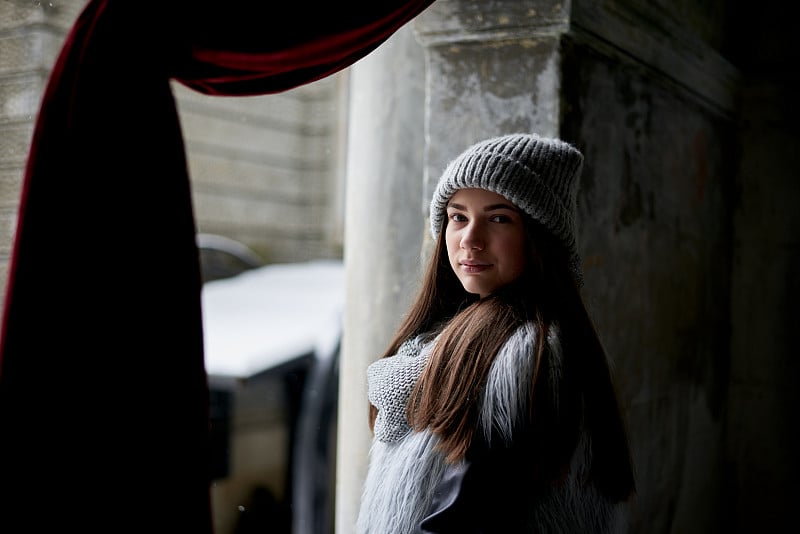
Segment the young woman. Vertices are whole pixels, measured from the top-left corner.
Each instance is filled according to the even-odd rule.
[[[368,368],[370,423],[374,436],[357,529],[360,534],[453,533],[608,533],[625,531],[625,504],[634,493],[634,476],[626,435],[605,353],[581,296],[582,278],[574,231],[576,188],[583,162],[582,153],[564,141],[525,134],[514,134],[488,139],[471,146],[447,166],[434,193],[430,208],[431,231],[437,242],[416,299],[385,354]]]

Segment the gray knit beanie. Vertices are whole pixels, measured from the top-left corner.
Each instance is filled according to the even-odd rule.
[[[449,163],[442,175],[434,192],[430,207],[430,223],[432,235],[436,239],[446,217],[446,205],[457,189],[478,188],[489,190],[505,197],[551,232],[562,243],[569,255],[570,267],[577,282],[581,286],[583,281],[580,257],[578,253],[575,234],[576,200],[578,180],[583,165],[583,155],[569,143],[558,139],[541,137],[534,134],[510,134],[481,141],[468,148],[460,155]]]

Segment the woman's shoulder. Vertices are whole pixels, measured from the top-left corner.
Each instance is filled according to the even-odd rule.
[[[540,327],[534,319],[529,319],[522,322],[513,332],[509,337],[504,344],[504,348],[528,348],[537,346],[539,336],[542,335]],[[556,350],[560,352],[561,341],[561,331],[558,322],[552,322],[545,327],[545,348],[551,350]]]

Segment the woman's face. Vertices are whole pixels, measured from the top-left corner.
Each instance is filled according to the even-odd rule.
[[[517,279],[523,272],[526,265],[526,235],[522,212],[503,196],[483,189],[459,189],[451,198],[447,206],[447,223],[445,231],[446,246],[450,265],[466,291],[484,297],[501,287]]]

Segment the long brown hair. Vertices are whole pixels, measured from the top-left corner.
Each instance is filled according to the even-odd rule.
[[[554,482],[565,472],[584,428],[591,438],[592,465],[589,477],[610,497],[623,500],[633,493],[635,484],[627,437],[605,352],[585,305],[576,280],[571,274],[565,249],[544,229],[531,219],[525,219],[528,238],[526,270],[519,279],[482,299],[465,291],[449,264],[444,237],[447,222],[443,225],[426,269],[419,292],[383,357],[394,356],[403,341],[418,335],[440,336],[432,349],[428,363],[412,392],[407,408],[408,421],[414,430],[429,429],[440,437],[439,448],[450,462],[461,460],[472,445],[477,427],[480,394],[497,353],[516,329],[527,322],[534,322],[537,334],[535,346],[530,348],[534,364],[525,433],[536,475],[544,482]],[[547,335],[557,327],[562,348],[558,385],[548,379],[551,362],[545,348]],[[370,428],[374,425],[377,409],[370,404]]]

